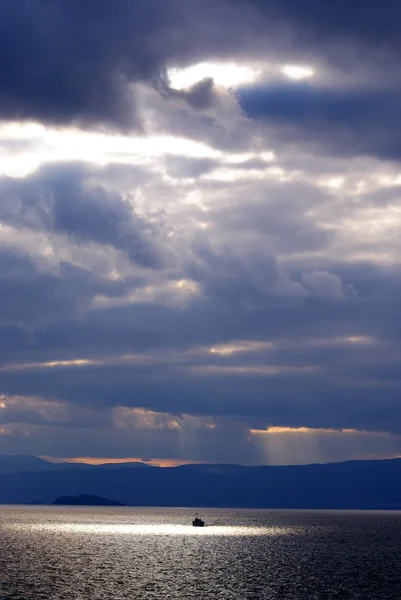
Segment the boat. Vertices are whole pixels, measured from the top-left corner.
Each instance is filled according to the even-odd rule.
[[[192,525],[195,527],[204,527],[205,523],[201,518],[200,519],[196,513],[194,520],[192,521]]]

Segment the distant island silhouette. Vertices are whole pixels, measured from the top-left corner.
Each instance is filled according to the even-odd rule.
[[[61,496],[52,502],[53,505],[61,505],[84,506],[127,506],[124,503],[114,500],[103,497],[92,495],[86,495],[82,495],[72,496]]]
[[[347,461],[339,463],[281,466],[245,466],[230,464],[190,464],[174,467],[143,466],[139,468],[131,463],[112,465],[99,465],[52,463],[38,457],[5,455],[0,454],[0,504],[59,504],[89,506],[131,506],[192,507],[198,509],[204,507],[237,508],[401,510],[401,459]],[[74,496],[83,492],[87,495],[78,500]],[[67,500],[63,494],[69,494]],[[113,498],[119,502],[107,500]]]

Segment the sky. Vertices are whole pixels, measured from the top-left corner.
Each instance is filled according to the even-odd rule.
[[[295,464],[401,456],[401,202],[401,37],[401,7],[398,0],[117,0],[1,0],[0,11],[0,452],[89,461],[127,459],[167,465],[189,462],[219,462],[249,464]]]

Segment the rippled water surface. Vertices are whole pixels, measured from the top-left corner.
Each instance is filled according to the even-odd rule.
[[[0,510],[0,600],[48,600],[195,599],[238,600],[253,599],[292,600],[337,599],[401,600],[401,513],[207,510],[201,511],[207,525],[204,529],[191,527],[193,511],[188,509],[27,507],[3,506]]]

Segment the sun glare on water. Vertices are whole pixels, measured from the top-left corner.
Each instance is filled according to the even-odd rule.
[[[48,524],[34,524],[29,526],[30,529],[51,531],[55,532],[78,533],[104,535],[178,536],[188,536],[192,535],[233,537],[244,536],[273,536],[295,533],[295,528],[273,527],[222,526],[207,526],[203,528],[197,528],[190,525],[170,524],[121,524],[104,523],[100,524],[84,523],[52,523]]]

